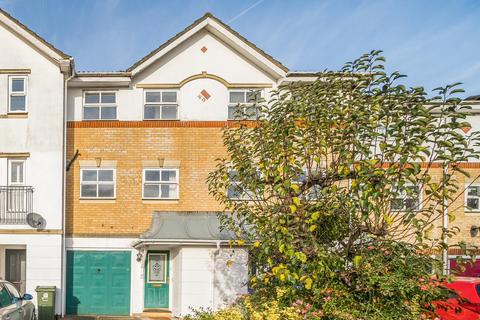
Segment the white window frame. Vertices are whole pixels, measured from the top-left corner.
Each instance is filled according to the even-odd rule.
[[[390,206],[391,211],[396,212],[416,211],[420,211],[422,207],[423,195],[423,193],[420,187],[418,185],[417,187],[419,188],[418,192],[418,204],[417,208],[413,209],[406,209],[405,202],[403,208],[401,209],[396,209],[392,208],[391,203]],[[415,185],[411,184],[407,184],[406,183],[405,188],[411,187],[415,187]],[[401,198],[404,202],[406,198],[406,194],[405,194],[401,197]],[[394,199],[392,199],[392,201],[395,200],[400,199],[400,195],[399,193],[399,197]]]
[[[21,113],[28,113],[28,76],[24,75],[12,75],[8,77],[9,86],[8,95],[8,113],[14,113],[12,114]],[[25,110],[11,110],[11,97],[13,96],[24,96],[25,98]],[[24,91],[20,92],[13,92],[13,80],[18,80],[21,79],[24,81]]]
[[[85,121],[113,121],[118,120],[118,98],[117,91],[84,91],[83,94],[82,116],[82,120]],[[116,115],[115,119],[104,119],[101,117],[102,113],[102,108],[104,107],[115,107],[116,111],[115,113]],[[85,119],[85,108],[92,108],[94,107],[98,107],[99,109],[99,118],[95,119]],[[115,103],[103,103],[101,102],[101,98],[102,94],[114,94],[115,96]],[[86,95],[88,94],[99,94],[99,102],[97,103],[86,103]]]
[[[116,199],[116,170],[115,168],[107,167],[82,167],[84,168],[80,168],[80,188],[79,192],[80,196],[80,199],[106,199],[111,200]],[[113,185],[113,196],[111,197],[99,197],[98,194],[98,186],[102,184],[109,185]],[[92,197],[82,196],[82,185],[96,185],[97,187],[97,195],[96,197]],[[100,170],[112,170],[113,172],[113,181],[98,181],[98,171],[102,171]],[[83,172],[86,171],[93,171],[93,170],[97,171],[97,181],[83,181]]]
[[[8,159],[8,185],[11,186],[25,186],[26,176],[26,160],[24,159]],[[22,163],[22,173],[23,181],[21,182],[12,182],[12,164],[15,163]]]
[[[172,121],[179,120],[179,115],[180,101],[179,96],[180,98],[179,90],[174,90],[162,89],[160,90],[144,90],[143,97],[143,120],[148,121]],[[148,118],[149,119],[145,118],[145,110],[146,106],[160,106],[160,118],[156,118],[152,119]],[[163,110],[163,106],[176,106],[177,108],[176,118],[174,119],[164,119],[162,118]],[[162,102],[163,91],[164,92],[175,92],[176,94],[176,102]],[[146,99],[147,93],[160,93],[160,102],[147,102]]]
[[[262,89],[232,89],[228,91],[228,95],[227,116],[228,120],[254,120],[257,118],[259,110],[257,105],[257,113],[255,117],[253,118],[248,118],[250,117],[244,118],[231,118],[230,115],[230,108],[232,107],[237,108],[235,107],[241,106],[244,110],[250,107],[255,105],[255,102],[251,102],[247,101],[247,95],[253,91],[260,93],[258,97],[259,101],[263,96],[264,92]],[[230,100],[230,93],[234,93],[232,92],[242,92],[244,95],[245,102],[243,103],[232,103]]]
[[[244,190],[242,191],[244,191],[240,197],[230,197],[228,193],[229,193],[229,188],[227,188],[226,193],[228,199],[235,201],[251,201],[255,193],[248,189]],[[231,172],[236,172],[236,170],[230,170],[228,174],[229,174],[229,178],[230,186],[234,185],[241,186],[243,182],[236,180],[231,180],[230,175]],[[260,175],[262,174],[258,171],[256,172]]]
[[[313,190],[318,187],[320,186],[318,185],[313,185],[307,190],[306,191],[304,195],[305,200],[310,201],[315,201],[319,200],[318,193],[322,190]],[[292,181],[292,183],[300,185],[305,181],[299,177],[298,177]],[[302,171],[302,175],[306,178],[309,174],[309,172],[305,167]],[[315,169],[310,171],[315,172]],[[315,192],[317,196],[314,195]]]
[[[175,168],[153,167],[144,167],[142,173],[142,199],[149,200],[179,200],[180,191],[179,174],[179,168]],[[159,171],[160,177],[162,171],[176,171],[176,180],[169,182],[164,181],[152,182],[146,182],[146,171]],[[166,198],[161,197],[161,185],[177,185],[176,197]],[[154,185],[159,185],[160,190],[159,191],[159,197],[145,197],[145,184]]]
[[[468,193],[468,188],[471,187],[479,187],[480,189],[480,183],[467,183],[469,184],[465,184],[465,188],[464,205],[464,211],[473,213],[475,212],[480,213],[480,196],[475,197],[473,196],[469,196]],[[467,206],[467,202],[468,198],[477,198],[479,202],[479,208],[470,208]]]

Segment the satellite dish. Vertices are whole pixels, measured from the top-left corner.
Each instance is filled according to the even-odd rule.
[[[32,212],[33,213],[29,213],[26,218],[27,222],[27,224],[33,228],[38,229],[44,229],[46,226],[46,221],[40,214]]]

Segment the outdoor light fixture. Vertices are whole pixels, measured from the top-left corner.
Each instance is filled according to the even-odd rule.
[[[475,225],[472,225],[470,229],[470,235],[473,237],[477,236],[479,232],[480,227]]]
[[[136,258],[137,262],[141,262],[143,257],[143,256],[142,252],[139,251],[136,256]]]

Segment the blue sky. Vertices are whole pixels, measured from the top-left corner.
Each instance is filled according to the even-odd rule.
[[[292,1],[270,0],[188,0],[183,1],[125,0],[0,0],[0,6],[57,47],[75,58],[77,70],[111,71],[123,70],[171,37],[208,11],[212,13],[287,66],[291,71],[316,71],[340,68],[344,62],[349,61],[373,49],[382,49],[387,59],[388,71],[398,70],[409,76],[406,81],[408,85],[423,86],[428,89],[458,81],[463,82],[468,95],[480,94],[480,0],[350,0],[300,0]]]

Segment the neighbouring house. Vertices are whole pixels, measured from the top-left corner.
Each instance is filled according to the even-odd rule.
[[[27,292],[34,295],[36,286],[57,286],[57,295],[61,296],[63,261],[64,164],[65,114],[64,104],[66,81],[72,71],[72,60],[68,55],[55,48],[5,12],[0,9],[0,278],[11,281],[21,293]],[[27,214],[35,212],[39,218],[37,222],[43,224],[41,229],[34,229],[27,224]],[[61,300],[59,299],[56,306],[57,313],[61,313]]]
[[[222,141],[222,128],[231,124],[240,103],[244,104],[245,118],[255,115],[252,92],[268,100],[271,92],[282,85],[300,81],[314,81],[320,74],[307,72],[292,72],[211,14],[207,14],[127,69],[120,72],[75,72],[72,58],[55,48],[5,12],[0,10],[0,277],[12,281],[22,291],[33,293],[37,285],[53,285],[57,287],[56,314],[87,315],[134,315],[157,316],[164,311],[175,316],[188,314],[192,308],[218,308],[232,301],[240,294],[248,292],[248,253],[246,248],[229,246],[231,234],[220,230],[217,214],[223,209],[208,193],[206,178],[215,167],[215,159],[227,156]],[[480,162],[461,164],[472,176],[458,181],[468,189],[451,205],[457,218],[449,224],[461,230],[451,242],[462,241],[479,245],[480,189]],[[469,119],[474,126],[464,131],[480,129],[480,97],[472,96],[465,103],[472,105],[474,113]],[[26,222],[33,212],[46,223],[40,228],[33,228]],[[402,198],[405,203],[422,203],[420,196],[412,199]],[[480,262],[468,273],[480,276]],[[464,253],[452,249],[450,259]]]

